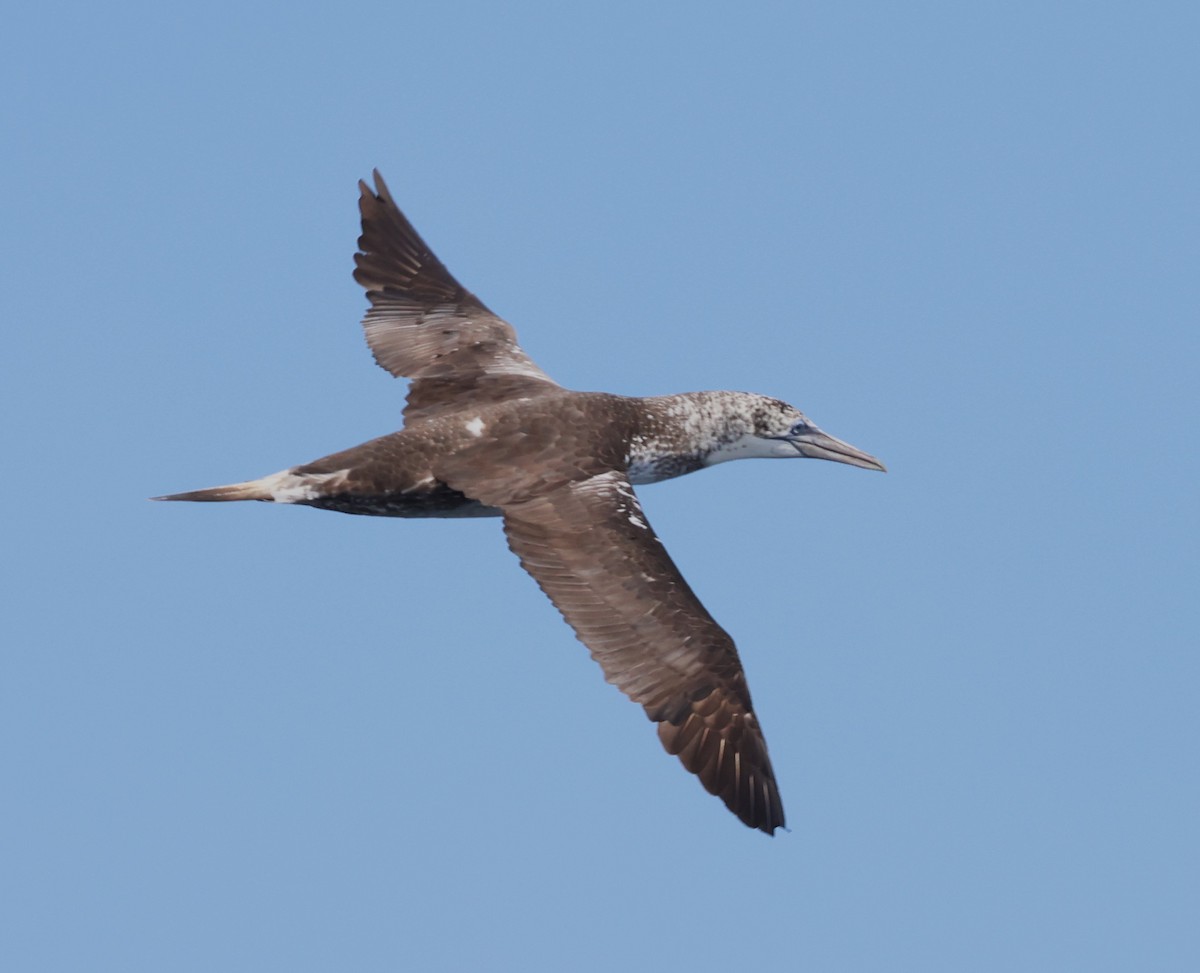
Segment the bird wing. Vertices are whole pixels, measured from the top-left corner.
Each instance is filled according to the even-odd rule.
[[[365,288],[371,305],[362,322],[368,343],[378,364],[393,375],[412,379],[405,414],[410,419],[432,415],[449,406],[457,408],[560,388],[519,347],[514,329],[456,281],[397,207],[381,175],[374,171],[375,190],[359,181],[362,234],[358,241],[354,279]]]
[[[742,666],[732,639],[711,617],[681,575],[647,521],[626,475],[608,471],[563,484],[540,496],[502,505],[508,544],[602,667],[608,680],[641,706],[657,725],[661,743],[744,823],[769,833],[784,825],[784,814],[763,736],[753,709]]]

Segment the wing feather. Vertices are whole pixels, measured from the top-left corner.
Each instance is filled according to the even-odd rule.
[[[747,825],[770,833],[784,825],[784,815],[771,765],[734,643],[699,602],[650,528],[626,476],[610,471],[563,485],[543,495],[502,507],[510,547],[591,652],[611,682],[642,707],[657,724],[661,742]]]
[[[445,408],[457,408],[560,388],[520,349],[513,327],[491,311],[452,276],[399,209],[378,171],[374,172],[375,190],[359,181],[362,227],[354,277],[366,290],[371,305],[362,321],[367,342],[378,364],[394,375],[412,379],[405,416],[412,418],[434,414]]]

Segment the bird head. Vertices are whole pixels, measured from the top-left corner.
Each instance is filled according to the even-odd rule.
[[[737,397],[728,401],[729,432],[707,456],[705,465],[741,458],[808,458],[830,460],[862,468],[886,472],[886,468],[880,460],[853,446],[824,432],[797,408],[779,400],[747,393],[732,393]]]

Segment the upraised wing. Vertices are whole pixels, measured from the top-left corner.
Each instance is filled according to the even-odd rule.
[[[779,793],[735,645],[694,595],[649,525],[625,474],[609,471],[563,485],[541,496],[502,506],[510,547],[601,665],[609,681],[642,706],[657,726],[663,744],[747,825],[770,833],[785,823]]]
[[[405,414],[411,420],[452,408],[457,409],[560,388],[519,347],[514,329],[456,281],[399,210],[380,174],[374,171],[375,191],[360,180],[360,206],[362,227],[354,277],[366,290],[371,306],[362,321],[367,341],[378,364],[394,375],[412,379]]]

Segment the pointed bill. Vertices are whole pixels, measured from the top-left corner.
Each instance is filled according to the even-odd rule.
[[[863,451],[812,426],[810,431],[791,439],[792,444],[803,457],[835,461],[862,468],[887,472],[886,467],[880,460]]]

